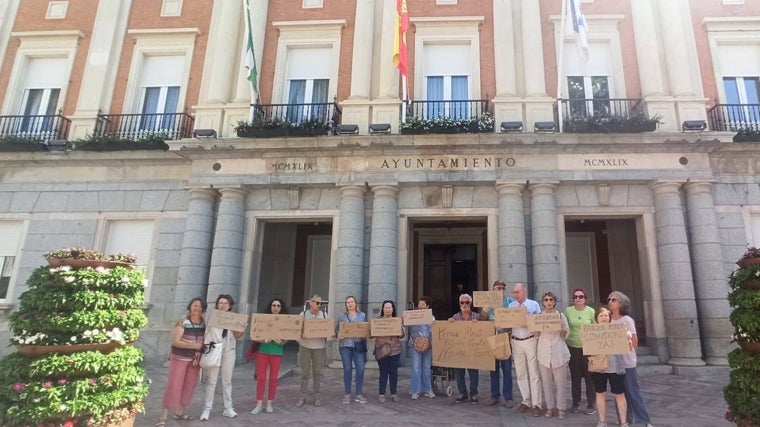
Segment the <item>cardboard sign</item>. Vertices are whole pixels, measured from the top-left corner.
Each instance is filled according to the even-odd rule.
[[[414,310],[408,310],[402,313],[403,325],[407,326],[415,325],[432,324],[434,320],[432,309],[416,309]]]
[[[247,314],[241,314],[228,311],[223,311],[215,309],[210,309],[206,319],[206,327],[212,327],[231,330],[237,332],[243,332],[248,324],[248,318]]]
[[[473,307],[488,307],[492,308],[497,307],[503,307],[504,296],[502,291],[491,290],[493,291],[473,291]]]
[[[369,322],[339,322],[338,337],[339,339],[350,338],[368,338],[370,335],[370,326]]]
[[[403,336],[402,323],[402,319],[399,317],[393,317],[387,318],[386,317],[373,319],[371,321],[371,336],[375,337],[392,336]]]
[[[561,315],[557,312],[553,313],[549,313],[530,315],[527,316],[527,328],[531,331],[535,332],[554,331],[560,331],[562,327]]]
[[[304,317],[297,315],[264,314],[254,313],[251,319],[251,339],[259,341],[276,339],[289,340],[297,340],[301,338]]]
[[[505,308],[501,307],[494,308],[494,319],[496,328],[527,327],[527,311],[526,307]]]
[[[495,359],[500,360],[506,360],[510,358],[511,354],[511,349],[510,336],[507,332],[489,337],[488,340],[489,346],[493,352]]]
[[[610,355],[614,354],[623,355],[627,355],[631,350],[629,343],[628,330],[625,324],[591,324],[581,326],[580,336],[584,355],[598,355],[605,354]]]
[[[495,358],[488,342],[488,337],[495,335],[494,322],[482,321],[434,321],[432,328],[432,353],[433,365],[445,367],[481,369],[490,371],[495,369]]]
[[[325,318],[327,319],[304,319],[304,323],[302,336],[304,339],[319,338],[332,338],[335,334],[335,323],[333,319]]]

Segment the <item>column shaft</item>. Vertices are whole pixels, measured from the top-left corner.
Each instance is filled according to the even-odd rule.
[[[497,182],[496,187],[499,197],[498,235],[499,257],[499,279],[509,284],[520,282],[526,284],[528,280],[526,239],[523,197],[522,192],[525,186],[525,181],[519,182]]]
[[[685,36],[684,31],[693,32],[692,27],[691,14],[687,2],[682,0],[670,0],[666,1],[657,1],[663,40],[663,50],[668,53],[664,56],[667,67],[668,80],[670,87],[670,94],[674,96],[695,95],[696,91],[692,79],[693,74],[691,70],[692,66],[698,67],[697,58],[692,58],[693,47],[687,42],[694,39]]]
[[[241,272],[245,223],[245,203],[246,191],[239,188],[220,188],[221,198],[218,209],[209,276],[209,283],[207,299],[214,302],[218,294],[231,294],[236,301],[240,301],[241,281]]]
[[[226,104],[231,98],[232,83],[238,74],[240,66],[236,60],[239,54],[240,42],[245,48],[245,40],[240,39],[241,25],[244,21],[244,12],[243,3],[239,1],[214,0],[209,32],[208,47],[206,51],[199,103],[204,104]]]
[[[374,0],[357,0],[356,5],[353,45],[353,51],[351,74],[351,93],[349,99],[369,99],[370,95],[370,86],[372,71],[372,60],[374,28]]]
[[[334,264],[336,269],[334,299],[333,310],[344,310],[343,302],[347,296],[352,295],[362,302],[363,288],[362,284],[364,264],[364,203],[365,187],[361,185],[347,185],[340,188],[341,199],[339,215],[338,240],[336,252],[336,259]]]
[[[511,0],[493,0],[494,22],[494,45],[500,48],[494,49],[496,96],[515,96],[517,92],[515,75],[516,71],[514,27]]]
[[[382,11],[378,25],[380,29],[379,46],[378,51],[380,58],[378,63],[383,65],[376,68],[375,73],[377,74],[378,86],[377,98],[386,99],[399,99],[399,72],[395,67],[389,66],[394,50],[394,35],[396,8],[396,1],[381,1],[380,6]],[[414,60],[409,63],[413,64]]]
[[[556,223],[557,218],[554,194],[557,184],[553,183],[531,183],[529,186],[531,198],[531,232],[532,238],[531,242],[533,270],[534,294],[550,291],[558,295],[564,295],[561,286],[561,276],[559,260],[559,248]]]
[[[655,220],[658,260],[667,340],[670,357],[669,364],[683,366],[699,366],[703,365],[695,295],[683,209],[679,192],[680,182],[658,182],[653,185],[655,200]]]
[[[387,299],[397,301],[398,279],[398,204],[397,200],[398,186],[394,184],[379,184],[371,186],[374,195],[372,212],[370,246],[370,250],[368,294],[368,301],[373,307],[379,307],[379,303]]]
[[[526,97],[545,97],[546,93],[544,67],[543,55],[535,53],[543,51],[541,19],[540,8],[539,2],[534,0],[521,0],[522,43],[523,71],[525,82],[525,93]]]
[[[642,96],[645,98],[652,95],[661,96],[665,94],[662,69],[662,63],[660,57],[657,53],[659,49],[657,38],[656,25],[651,0],[631,0],[630,4],[633,23],[634,37],[639,68],[640,82],[642,90]]]

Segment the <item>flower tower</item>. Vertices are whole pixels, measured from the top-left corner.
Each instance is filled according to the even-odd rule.
[[[147,319],[141,308],[144,303],[144,278],[141,272],[131,268],[137,257],[120,254],[108,256],[80,247],[49,252],[45,255],[49,265],[35,269],[27,282],[28,288],[19,298],[19,309],[10,316],[13,343],[18,351],[0,360],[0,425],[5,427],[24,426],[132,426],[136,412],[141,411],[148,388],[144,374],[142,350],[131,345],[138,337],[140,328],[146,325]]]
[[[728,277],[731,288],[728,298],[732,311],[730,319],[735,330],[734,337],[740,347],[728,353],[728,359],[731,370],[729,383],[724,390],[724,397],[728,405],[727,419],[742,427],[760,426],[760,250],[751,246],[737,262],[738,268]]]

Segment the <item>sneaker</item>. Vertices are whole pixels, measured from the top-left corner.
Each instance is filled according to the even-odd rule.
[[[552,410],[548,409],[546,411],[545,409],[544,416],[547,418],[551,418],[552,416]]]
[[[470,399],[470,400],[472,404],[476,404],[478,403],[478,399],[477,395],[472,395]]]
[[[469,400],[467,395],[461,395],[454,401],[457,403],[461,403],[465,402]]]
[[[516,411],[519,413],[526,413],[531,411],[531,408],[523,403],[521,403],[518,407]]]
[[[543,412],[540,406],[534,406],[532,410],[532,415],[535,417],[540,417],[542,414]]]
[[[413,393],[411,396],[411,400],[417,400],[419,398],[419,394],[417,393]]]
[[[424,393],[424,395],[428,398],[432,399],[436,397],[435,393],[431,390]]]
[[[378,399],[380,403],[384,403],[386,402],[386,398],[385,395],[380,395]]]
[[[367,399],[363,396],[364,395],[358,394],[355,399],[355,401],[362,404],[366,404],[367,403]]]
[[[351,400],[351,395],[347,394],[342,401],[343,404],[350,404]]]
[[[267,413],[271,413],[273,412],[273,408],[271,404],[272,403],[268,403],[266,407],[266,411]]]
[[[579,411],[579,403],[573,403],[569,410],[572,413],[578,413]]]
[[[209,418],[210,414],[210,410],[208,409],[204,409],[202,412],[202,413],[199,418],[200,421],[207,421]]]
[[[252,415],[256,415],[260,413],[261,413],[262,409],[263,409],[261,405],[257,405],[257,406],[250,411],[250,412]]]
[[[319,398],[315,397],[313,402],[314,406],[321,407],[322,405],[322,404]]]
[[[392,396],[391,394],[391,400],[394,402],[399,402],[400,400],[399,396],[397,394],[393,394]]]
[[[630,427],[630,424],[626,422],[627,423],[623,423],[619,426],[622,427]]]
[[[514,408],[514,403],[512,399],[508,399],[510,400],[506,400],[505,404],[506,408],[510,409]]]
[[[593,406],[588,406],[586,411],[585,412],[586,415],[592,415],[597,414],[597,411],[595,407]]]
[[[236,416],[238,415],[234,409],[234,408],[229,407],[231,408],[226,408],[223,413],[224,418],[225,417],[232,418],[238,417]]]
[[[557,417],[559,420],[565,419],[566,415],[565,411],[563,410],[558,410]]]
[[[597,425],[596,427],[608,427],[607,423],[602,421],[600,421]]]
[[[500,398],[493,398],[493,397],[491,398],[485,402],[485,405],[488,406],[493,406],[498,404],[500,400]]]
[[[305,398],[301,397],[297,402],[295,405],[297,407],[302,407],[305,403]]]

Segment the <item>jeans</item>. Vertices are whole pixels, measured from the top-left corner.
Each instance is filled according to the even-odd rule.
[[[344,390],[346,395],[351,395],[351,385],[352,369],[356,369],[355,380],[355,393],[358,395],[362,394],[363,381],[366,361],[366,353],[355,351],[354,347],[339,347],[343,368]]]
[[[397,393],[398,369],[400,354],[389,356],[377,361],[380,373],[379,376],[379,395],[385,395],[386,389],[386,384],[390,382],[390,391],[391,395],[396,395]]]
[[[425,392],[432,391],[432,372],[431,368],[432,364],[432,349],[428,349],[426,352],[420,353],[410,348],[411,367],[410,390],[410,394],[418,394]]]
[[[455,368],[455,375],[459,394],[463,396],[468,396],[467,389],[465,381],[465,368]],[[470,379],[470,391],[469,395],[471,398],[478,395],[478,388],[479,374],[477,369],[466,369]]]
[[[580,405],[581,397],[581,380],[585,380],[587,406],[592,407],[595,405],[595,390],[588,367],[588,356],[584,356],[582,348],[569,346],[570,355],[569,366],[570,370],[572,405]]]
[[[512,357],[506,360],[496,360],[495,364],[496,368],[495,370],[490,372],[491,388],[491,397],[497,399],[501,396],[503,396],[505,400],[513,400],[513,394],[512,363]],[[503,378],[502,391],[499,390],[499,385],[501,376],[500,371],[502,372]]]
[[[630,424],[639,423],[647,424],[651,423],[647,408],[642,396],[637,380],[636,367],[632,368],[626,368],[624,383],[625,387],[625,397],[627,404],[627,420]]]

